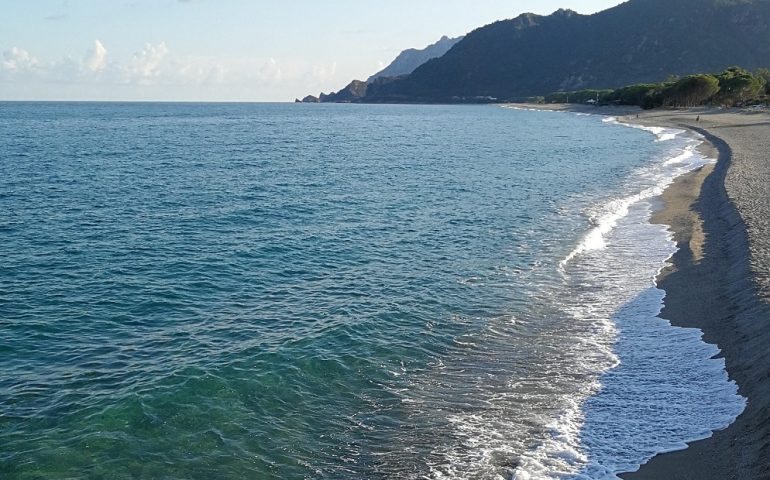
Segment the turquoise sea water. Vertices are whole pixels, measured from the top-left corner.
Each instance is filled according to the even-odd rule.
[[[510,110],[492,106],[365,106],[347,105],[0,103],[0,478],[329,479],[434,478],[608,478],[686,440],[726,425],[743,406],[712,348],[700,342],[698,332],[673,328],[655,318],[662,296],[651,280],[674,248],[664,228],[646,223],[659,189],[675,176],[705,161],[693,151],[696,142],[670,131],[642,131],[590,116]],[[665,355],[676,357],[675,365],[660,366]]]

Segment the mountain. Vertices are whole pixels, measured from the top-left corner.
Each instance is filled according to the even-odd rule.
[[[327,94],[321,93],[318,101],[325,103],[348,103],[365,101],[370,84],[376,88],[391,82],[393,79],[410,74],[419,66],[432,59],[442,56],[464,37],[450,38],[444,35],[440,40],[421,50],[415,49],[408,49],[401,52],[392,63],[382,70],[369,77],[367,81],[354,80],[340,91]]]
[[[442,102],[514,100],[558,91],[588,88],[613,88],[640,82],[660,81],[671,75],[721,71],[734,64],[751,69],[770,66],[770,0],[631,0],[613,8],[591,15],[582,15],[570,10],[560,10],[548,16],[525,14],[511,20],[500,21],[475,30],[467,35],[444,55],[426,62],[408,76],[370,84],[363,95],[348,101],[377,102]]]
[[[418,67],[422,65],[431,59],[441,57],[464,37],[450,38],[446,36],[442,36],[440,40],[435,43],[428,46],[421,50],[415,49],[408,49],[403,51],[396,57],[394,61],[381,71],[369,77],[366,83],[371,83],[376,79],[382,77],[396,77],[411,74]]]
[[[368,88],[368,83],[358,80],[354,80],[339,92],[327,94],[321,93],[319,98],[320,102],[327,103],[349,103],[361,101],[365,98]]]

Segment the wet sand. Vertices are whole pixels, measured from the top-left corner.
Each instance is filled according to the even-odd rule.
[[[658,286],[666,291],[665,305],[661,315],[675,325],[702,329],[705,342],[716,344],[722,351],[730,377],[737,382],[740,394],[748,399],[747,408],[731,426],[707,439],[691,443],[686,450],[658,455],[636,472],[620,475],[625,480],[685,480],[770,479],[770,114],[735,110],[699,109],[642,111],[634,108],[618,107],[598,108],[592,107],[558,106],[563,110],[573,110],[617,116],[622,121],[653,126],[669,126],[691,129],[703,135],[718,152],[718,163],[679,178],[663,195],[664,208],[653,217],[652,222],[669,224],[680,249],[658,279]]]

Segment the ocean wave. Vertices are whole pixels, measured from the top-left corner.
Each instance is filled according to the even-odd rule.
[[[652,133],[656,138],[655,142],[661,142],[673,140],[679,136],[685,133],[685,130],[666,127],[654,126],[648,126],[632,123],[620,121],[616,116],[605,116],[602,120],[605,123],[622,125],[630,128],[634,128],[646,131]]]
[[[683,145],[676,145],[664,156],[663,160],[638,170],[631,176],[642,180],[627,187],[635,191],[608,200],[604,203],[593,207],[587,214],[591,227],[576,246],[566,256],[559,264],[562,272],[567,264],[577,256],[587,251],[604,249],[606,245],[605,236],[614,229],[618,221],[627,215],[630,207],[639,202],[658,196],[679,176],[716,160],[697,153],[697,147],[704,141],[696,137],[686,138]],[[656,135],[657,141],[665,141],[660,138],[673,139],[685,132],[655,127],[646,127],[622,123],[618,123],[614,117],[607,117],[602,121],[645,130]]]

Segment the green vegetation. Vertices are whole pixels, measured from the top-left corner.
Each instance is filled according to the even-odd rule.
[[[664,91],[665,99],[673,105],[687,107],[699,106],[714,96],[720,89],[720,81],[712,75],[697,74],[684,77]]]
[[[587,89],[570,92],[557,92],[545,97],[546,103],[595,103],[603,104],[608,103],[610,97],[614,92],[614,90],[608,89],[597,90],[595,89]]]
[[[698,101],[698,93],[708,92],[709,83],[695,78],[692,86],[704,88],[690,97],[687,90],[672,91],[673,97],[667,99],[661,87],[673,85],[689,73],[719,72],[731,65],[742,65],[752,71],[761,67],[770,67],[770,0],[630,0],[589,16],[562,9],[549,16],[525,14],[513,19],[496,22],[474,30],[442,56],[426,62],[409,74],[381,84],[369,84],[365,96],[350,101],[377,103],[475,103],[519,101],[553,92],[605,87],[614,89],[628,85],[657,83],[654,88],[638,87],[624,92],[625,97],[637,97],[634,104],[692,103]],[[731,92],[719,102],[745,102],[750,93],[749,89],[743,96]],[[581,99],[571,94],[570,102],[582,101],[595,96],[595,92]]]
[[[728,105],[742,104],[748,101],[756,100],[759,95],[765,93],[765,88],[766,82],[764,78],[756,76],[745,70],[738,67],[731,67],[717,76],[719,83],[719,99],[721,103]]]
[[[613,90],[584,90],[568,92],[557,92],[545,97],[544,103],[597,103],[601,105],[634,105],[647,109],[664,106],[677,107],[690,107],[706,105],[737,106],[767,102],[770,94],[770,69],[760,69],[753,73],[739,67],[731,67],[719,74],[697,74],[681,77],[671,77],[665,82],[637,84]]]
[[[626,105],[638,105],[647,108],[652,108],[661,88],[661,84],[652,84],[646,83],[644,84],[638,84],[625,87],[615,90],[610,101],[614,103]]]
[[[765,94],[770,96],[770,69],[764,68],[760,68],[755,72],[755,76],[765,79]]]

